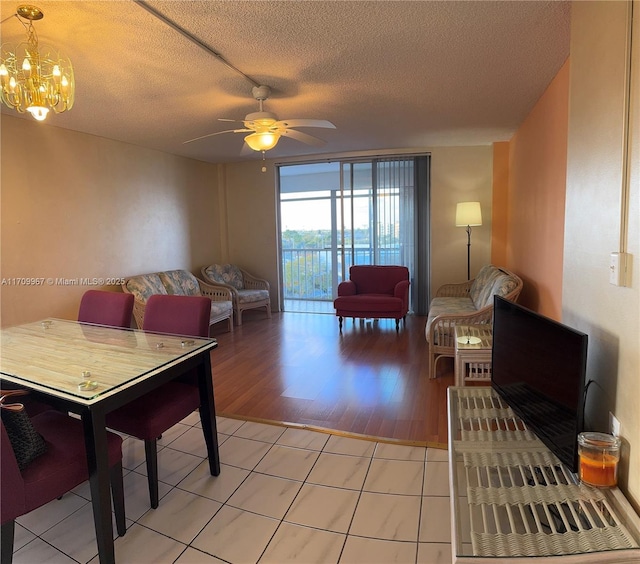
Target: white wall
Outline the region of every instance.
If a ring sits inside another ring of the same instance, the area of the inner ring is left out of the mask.
[[[465,229],[455,227],[455,203],[462,201],[481,201],[484,225],[473,228],[471,254],[471,273],[473,278],[481,266],[490,263],[492,166],[492,146],[473,146],[469,147],[436,147],[423,149],[431,154],[431,205],[432,213],[431,236],[431,292],[444,283],[465,282],[467,266],[467,237]],[[272,306],[274,310],[278,308],[278,229],[277,225],[278,199],[274,161],[254,161],[222,165],[220,187],[227,204],[227,231],[222,260],[236,263],[250,272],[270,281],[272,290]],[[367,152],[349,155],[367,157]],[[262,165],[267,166],[267,172],[261,172]],[[322,158],[338,158],[334,154]],[[397,149],[389,153],[402,154]],[[293,158],[288,163],[296,162]]]
[[[628,239],[628,252],[633,255],[632,287],[617,287],[609,283],[609,253],[619,250],[622,206],[625,49],[629,2],[573,2],[572,10],[568,153],[563,285],[563,321],[589,334],[588,379],[594,380],[588,391],[586,421],[592,429],[608,432],[608,412],[612,411],[620,421],[624,445],[620,484],[638,508],[640,504],[640,359],[640,228],[640,118],[640,90],[638,86],[640,67],[640,2],[635,0],[634,44],[630,166],[631,164]]]

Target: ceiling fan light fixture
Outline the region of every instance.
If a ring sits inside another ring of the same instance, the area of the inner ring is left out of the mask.
[[[253,133],[245,137],[245,141],[250,148],[255,151],[261,152],[269,150],[275,147],[280,138],[280,134],[274,132],[266,131],[264,132],[259,132]]]
[[[19,6],[15,15],[26,28],[27,40],[15,46],[7,44],[2,46],[0,65],[0,99],[10,108],[14,109],[19,113],[29,112],[36,120],[43,121],[51,109],[58,114],[72,108],[74,101],[75,86],[73,69],[69,59],[63,57],[51,47],[39,44],[33,22],[43,18],[42,10],[34,6]],[[24,24],[23,19],[28,21]]]

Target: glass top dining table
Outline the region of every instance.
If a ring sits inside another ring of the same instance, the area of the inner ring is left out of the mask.
[[[148,375],[197,352],[202,348],[209,349],[216,345],[216,340],[154,333],[89,324],[59,319],[46,319],[40,321],[3,329],[0,334],[0,371],[5,378],[21,384],[28,382],[38,389],[46,390],[49,394],[73,396],[87,404],[94,403],[103,397],[119,392],[137,379]]]
[[[115,563],[111,510],[110,489],[105,416],[109,412],[192,370],[197,374],[200,402],[200,417],[207,450],[211,475],[218,476],[220,470],[210,353],[218,345],[215,340],[116,328],[59,319],[46,319],[0,330],[0,383],[28,389],[38,398],[58,409],[79,415],[83,422],[98,553],[101,563]]]

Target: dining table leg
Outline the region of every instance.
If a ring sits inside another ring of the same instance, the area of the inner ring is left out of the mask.
[[[208,351],[202,355],[202,363],[199,364],[197,369],[200,399],[200,416],[204,438],[207,448],[210,471],[210,475],[217,476],[220,474],[220,462],[218,444],[213,385],[210,352]]]
[[[110,490],[109,467],[106,426],[104,414],[87,408],[82,414],[90,487],[99,560],[101,564],[115,564],[115,553],[114,548]]]

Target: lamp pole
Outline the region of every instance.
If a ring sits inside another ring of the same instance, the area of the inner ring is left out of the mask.
[[[468,236],[467,251],[467,270],[468,280],[470,280],[470,257],[471,235],[471,226],[467,224],[466,231]]]
[[[467,237],[468,237],[467,246],[467,272],[468,280],[470,280],[470,257],[471,235],[471,226],[482,226],[482,219],[480,202],[459,202],[456,207],[456,219],[455,223],[456,227],[466,227]]]

